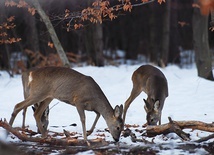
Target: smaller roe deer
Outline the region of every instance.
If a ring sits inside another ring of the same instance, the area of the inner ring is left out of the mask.
[[[168,95],[168,88],[167,81],[163,73],[158,69],[150,65],[144,65],[140,67],[135,71],[134,72],[132,76],[133,87],[130,95],[128,99],[126,100],[124,108],[123,121],[125,125],[125,119],[127,110],[134,99],[143,91],[147,94],[147,100],[144,99],[145,104],[144,108],[147,114],[146,118],[147,120],[147,124],[150,125],[157,125],[158,120],[160,126],[161,122],[161,115],[164,104],[165,99]]]
[[[104,118],[106,122],[110,132],[115,141],[119,141],[120,134],[123,129],[123,122],[122,118],[123,106],[116,106],[114,110],[110,104],[106,97],[99,86],[90,76],[86,76],[74,70],[68,68],[60,67],[46,67],[38,69],[29,72],[28,81],[26,84],[28,85],[26,99],[23,101],[15,105],[14,110],[11,116],[9,123],[12,126],[16,116],[21,110],[26,108],[36,103],[39,103],[37,108],[35,108],[34,116],[39,130],[44,138],[47,134],[43,126],[42,122],[41,117],[43,113],[50,103],[51,100],[55,98],[59,100],[67,103],[72,105],[76,107],[79,114],[82,125],[84,140],[87,140],[87,135],[90,135],[93,131],[98,120],[101,114]],[[97,115],[93,124],[90,130],[86,133],[85,118],[85,114],[84,110],[94,111]]]

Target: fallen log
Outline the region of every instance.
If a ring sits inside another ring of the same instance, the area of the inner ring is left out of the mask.
[[[184,140],[190,140],[189,136],[190,135],[182,131],[184,129],[191,129],[196,130],[194,129],[210,132],[214,132],[214,123],[206,123],[199,121],[174,121],[170,118],[172,117],[168,117],[169,121],[169,123],[161,125],[153,126],[147,126],[146,131],[146,136],[150,137],[154,137],[154,136],[162,134],[175,133]]]
[[[0,127],[2,127],[8,131],[9,132],[10,132],[18,138],[23,141],[36,142],[40,143],[44,143],[52,145],[57,145],[78,146],[97,146],[97,144],[100,146],[105,146],[109,144],[109,142],[106,142],[104,139],[100,138],[90,140],[86,142],[82,139],[78,139],[78,137],[70,137],[66,130],[64,133],[54,133],[61,136],[65,135],[65,137],[60,139],[61,138],[54,138],[54,136],[49,136],[45,138],[39,137],[33,137],[31,136],[36,134],[32,131],[27,129],[24,132],[22,129],[20,133],[20,129],[11,127],[5,119],[4,120],[0,120]],[[190,135],[181,130],[186,129],[191,129],[196,130],[194,129],[210,132],[214,132],[214,123],[206,123],[198,121],[173,121],[169,116],[169,123],[155,126],[147,126],[146,131],[143,135],[149,137],[154,137],[158,135],[163,134],[175,133],[184,140],[190,140]],[[126,136],[131,136],[133,142],[144,142],[145,144],[145,141],[141,139],[141,140],[137,139],[134,134],[131,132]],[[206,141],[212,138],[214,138],[214,134],[211,135],[200,139],[194,142],[201,142]],[[28,133],[29,135],[25,134]]]
[[[19,139],[23,141],[34,142],[45,144],[55,145],[72,146],[91,146],[89,147],[98,146],[105,146],[109,144],[109,143],[104,140],[105,139],[100,138],[92,139],[93,140],[84,141],[83,139],[79,139],[76,137],[71,137],[67,135],[66,136],[66,137],[59,139],[61,138],[55,138],[52,136],[44,137],[46,138],[40,137],[36,137],[28,136],[24,131],[20,132],[18,128],[17,129],[10,126],[8,122],[7,122],[5,118],[3,122],[3,120],[0,120],[0,127],[2,127],[6,130],[14,135]],[[28,130],[31,132],[33,131]],[[27,129],[26,131],[28,131]]]

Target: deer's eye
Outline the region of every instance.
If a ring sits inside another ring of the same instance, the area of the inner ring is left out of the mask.
[[[120,127],[117,127],[117,130],[120,130]]]

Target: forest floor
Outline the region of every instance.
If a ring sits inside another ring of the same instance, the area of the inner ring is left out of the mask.
[[[92,146],[94,147],[86,146],[64,146],[52,145],[33,143],[25,142],[21,142],[19,143],[12,143],[12,145],[16,146],[18,150],[24,154],[33,154],[37,155],[42,154],[79,154],[77,153],[86,154],[97,154],[95,155],[104,154],[112,155],[117,154],[142,154],[146,155],[165,154],[214,154],[214,143],[206,144],[186,143],[182,143],[177,145],[172,148],[172,144],[163,144],[155,145],[147,144],[144,146],[140,145],[133,146],[127,145],[123,143],[105,145],[101,146]],[[206,153],[200,153],[200,150],[205,150],[208,152]]]

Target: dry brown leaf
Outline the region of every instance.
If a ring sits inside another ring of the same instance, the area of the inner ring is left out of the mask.
[[[201,0],[199,1],[201,13],[204,15],[208,15],[212,9],[213,11],[214,9],[214,0]]]
[[[127,128],[134,127],[132,128],[136,128],[140,126],[137,124],[132,124],[134,125],[128,124],[123,125]]]
[[[55,47],[53,46],[55,45],[51,42],[48,42],[48,46],[51,48]]]
[[[143,3],[150,1],[148,0],[142,0]]]
[[[163,0],[158,0],[158,3],[161,4],[164,2],[165,3],[167,1]]]

